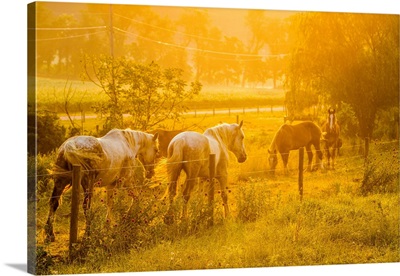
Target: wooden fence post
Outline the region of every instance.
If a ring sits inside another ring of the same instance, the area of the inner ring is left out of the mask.
[[[71,207],[70,229],[69,242],[69,246],[70,256],[72,249],[72,245],[77,242],[78,234],[78,217],[79,207],[80,193],[79,188],[81,184],[81,166],[79,165],[73,165],[72,176],[72,184]]]
[[[213,214],[214,209],[213,206],[214,202],[215,184],[215,154],[210,154],[209,157],[209,178],[210,176],[209,182],[210,184],[208,194],[208,199],[210,216],[209,217],[208,226],[212,226],[213,225],[214,213]]]
[[[236,123],[239,124],[239,115],[236,115]]]
[[[299,150],[299,166],[298,171],[299,169],[298,180],[298,185],[300,197],[301,202],[302,201],[303,195],[303,174],[304,168],[303,170],[304,158],[304,147],[301,147]]]

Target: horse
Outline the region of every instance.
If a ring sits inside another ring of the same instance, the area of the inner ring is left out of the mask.
[[[170,141],[178,134],[184,131],[185,130],[169,130],[157,129],[147,132],[153,134],[158,133],[159,149],[160,153],[160,157],[167,157],[167,151]]]
[[[322,132],[322,143],[323,141],[325,155],[327,156],[327,167],[330,168],[335,169],[335,164],[336,150],[338,153],[340,148],[342,144],[340,137],[339,139],[340,133],[340,127],[336,120],[335,109],[329,107],[328,114],[328,120],[323,124],[321,128]],[[329,162],[332,158],[332,163]]]
[[[150,179],[154,174],[154,166],[156,158],[158,154],[158,133],[154,135],[128,129],[123,130],[117,129],[113,129],[102,137],[98,138],[91,136],[77,136],[69,138],[58,148],[56,160],[52,170],[52,175],[54,179],[54,188],[49,202],[50,208],[47,222],[45,227],[46,241],[55,242],[55,236],[53,230],[53,225],[55,213],[60,203],[60,199],[64,191],[71,187],[72,183],[72,176],[71,171],[74,164],[82,165],[82,175],[81,182],[84,192],[83,210],[87,217],[87,211],[90,207],[93,187],[105,187],[107,191],[107,213],[106,218],[108,222],[112,220],[111,207],[113,203],[113,190],[117,184],[128,186],[129,194],[134,198],[134,192],[135,184],[143,185],[145,178]]]
[[[268,159],[271,172],[274,173],[278,162],[277,154],[279,151],[283,162],[285,174],[288,175],[288,160],[290,151],[299,149],[301,147],[305,147],[308,157],[308,162],[307,171],[312,171],[311,167],[313,154],[310,146],[314,146],[317,155],[320,161],[322,161],[322,153],[320,147],[321,129],[317,125],[310,121],[306,121],[293,125],[285,124],[280,127],[276,133],[272,141],[268,150],[269,155]],[[320,168],[323,169],[322,162],[319,162]]]
[[[172,204],[176,195],[177,181],[182,170],[186,173],[186,178],[183,193],[184,205],[183,207],[182,218],[186,218],[187,214],[187,204],[198,178],[209,178],[209,154],[215,154],[215,177],[221,185],[221,195],[224,206],[225,217],[228,217],[230,213],[227,198],[226,188],[228,176],[228,171],[229,151],[235,155],[239,163],[246,162],[247,156],[244,145],[244,134],[242,129],[243,121],[239,124],[229,124],[225,123],[206,129],[203,134],[191,131],[185,131],[175,136],[171,141],[168,148],[167,161],[167,169],[169,185],[166,191],[166,195],[169,195],[169,210],[164,218],[165,224],[172,224],[174,219]],[[214,195],[209,196],[210,203]]]

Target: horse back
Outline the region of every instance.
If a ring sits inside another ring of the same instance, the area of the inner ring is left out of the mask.
[[[300,147],[304,147],[310,144],[314,145],[319,144],[320,139],[321,135],[321,129],[311,121],[307,121],[294,125],[290,125],[286,124],[281,127],[278,134],[276,142],[278,148],[280,152],[287,152],[291,150],[296,150],[300,148]]]
[[[199,133],[191,131],[186,131],[180,133],[174,137],[172,139],[168,147],[168,156],[167,154],[168,159],[172,158],[173,153],[177,154],[178,152],[180,155],[182,160],[187,161],[196,158],[202,157],[209,154],[210,150],[208,139],[203,135]]]

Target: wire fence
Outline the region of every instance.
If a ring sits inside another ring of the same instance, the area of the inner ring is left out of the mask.
[[[97,182],[91,184],[87,183],[87,190],[81,192],[80,186],[82,179],[82,174],[88,174],[95,170],[82,170],[81,166],[77,165],[73,165],[73,170],[61,174],[67,174],[71,177],[70,188],[72,185],[71,200],[71,205],[69,239],[69,250],[71,259],[73,256],[73,246],[77,241],[78,234],[79,206],[82,197],[84,200],[84,209],[86,204],[90,204],[94,187],[102,186],[102,179],[97,179]],[[209,171],[208,186],[205,190],[203,184],[203,193],[208,199],[209,204],[207,225],[212,226],[214,222],[214,208],[218,206],[214,204],[215,188],[215,180],[222,175],[218,175],[216,172],[215,154],[210,154],[209,159],[204,159],[188,160],[180,162],[165,162],[165,159],[160,165],[164,167],[169,165],[178,164],[186,164],[192,162],[203,162],[208,160],[209,164]],[[141,183],[129,183],[125,187],[122,179],[117,179],[118,184],[110,190],[114,193],[111,197],[116,196],[118,191],[126,192],[133,200],[137,200],[143,191],[138,192],[138,189],[143,189],[152,186],[162,186],[163,183],[167,185],[164,195],[160,199],[165,199],[169,192],[168,181],[148,181]],[[392,144],[396,141],[380,143],[376,142],[373,144],[378,147],[373,149],[374,151],[369,153],[369,157],[364,154],[358,154],[351,156],[341,157],[340,162],[344,164],[348,163],[353,164],[358,162],[358,166],[361,170],[365,165],[367,158],[371,158],[391,152],[398,157],[398,144],[394,147],[386,147],[386,145]],[[304,176],[303,171],[304,151],[304,147],[299,149],[298,178],[298,191],[301,202],[303,199],[303,186]],[[140,165],[127,166],[116,168],[101,169],[104,170],[132,170],[141,169],[143,174],[146,166],[155,166],[151,165],[144,166]],[[239,170],[239,175],[246,175],[257,173],[268,173],[274,171],[269,169],[264,170],[250,171],[245,171]],[[306,181],[312,181],[318,178],[312,174],[306,177]],[[222,195],[231,192],[230,188],[226,191],[221,188],[217,192]],[[59,174],[50,174],[42,174],[42,176],[51,177],[59,177]],[[31,199],[31,203],[42,199],[37,198],[37,192],[35,191],[35,198]],[[63,194],[48,198],[49,199],[59,199]],[[255,155],[251,158],[256,158],[265,157],[264,155]],[[108,209],[112,201],[107,200]],[[185,181],[199,179],[197,178],[185,179]],[[365,142],[364,146],[369,149],[369,145]],[[158,200],[156,194],[152,200]],[[227,203],[223,195],[224,204]],[[351,148],[357,147],[357,145],[352,145]],[[36,176],[30,175],[36,180]],[[107,198],[110,199],[109,195],[107,192]],[[362,147],[361,143],[358,147]],[[128,183],[131,179],[127,179]],[[353,170],[355,165],[352,165]],[[46,225],[52,229],[51,226]],[[382,149],[378,148],[382,146]]]
[[[186,164],[194,162],[204,162],[210,160],[207,158],[173,162],[169,162],[164,157],[159,163],[152,165],[143,165],[141,164],[129,166],[105,168],[91,169],[83,169],[80,171],[84,174],[92,172],[110,171],[114,170],[118,171],[123,170],[131,170],[144,169],[155,166],[156,171],[161,171],[160,175],[155,176],[156,180],[150,180],[146,179],[143,183],[125,183],[131,181],[124,179],[118,179],[114,188],[112,189],[123,190],[141,189],[151,187],[168,186],[168,176],[165,171],[168,165],[177,164]],[[235,176],[243,178],[247,176],[258,176],[271,174],[277,172],[279,176],[284,170],[283,166],[279,166],[275,169],[269,169],[268,160],[265,162],[259,162],[263,166],[268,168],[257,168],[254,170],[243,168],[243,165],[239,165],[239,170],[235,171]],[[347,167],[351,166],[352,170],[357,169],[362,169],[365,165],[365,153],[357,153],[350,156],[337,155],[335,162]],[[398,153],[399,146],[398,141],[386,141],[388,142],[372,141],[373,146],[378,147],[389,145],[395,145],[396,147],[384,150],[377,148],[372,149],[368,154],[368,158],[373,158],[383,154],[395,151]],[[72,171],[59,172],[55,171],[46,174],[28,175],[28,179],[30,178],[35,180],[40,179],[46,179],[55,178],[63,175],[68,177],[72,177]],[[365,144],[355,144],[339,148],[342,151],[350,149],[354,152],[365,146]],[[37,201],[43,199],[37,196],[37,191],[28,191],[28,201]],[[268,158],[268,152],[264,154],[250,155],[248,159],[260,160]],[[94,187],[103,187],[101,178],[94,183]],[[180,181],[195,180],[198,178],[188,178],[186,177]],[[293,159],[295,159],[297,154],[291,153]],[[220,177],[217,170],[215,177],[216,178]],[[307,175],[306,180],[313,176]],[[353,166],[357,164],[357,168]],[[80,194],[84,195],[84,191]],[[51,197],[46,199],[51,199]]]

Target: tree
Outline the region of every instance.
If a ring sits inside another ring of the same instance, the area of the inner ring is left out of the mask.
[[[275,89],[277,86],[277,81],[283,74],[286,61],[284,57],[287,53],[288,49],[288,26],[282,18],[266,17],[265,11],[259,10],[249,10],[245,19],[248,26],[251,32],[251,37],[248,43],[248,53],[254,55],[259,55],[259,57],[254,59],[252,62],[247,62],[244,73],[243,81],[258,82],[265,82],[268,78],[272,78],[274,87]]]
[[[65,138],[65,128],[59,124],[59,119],[57,114],[51,112],[45,111],[41,111],[36,114],[32,112],[28,113],[28,143],[31,145],[36,145],[36,150],[34,146],[30,147],[28,154],[33,156],[37,154],[37,153],[46,154],[57,148],[64,142]]]
[[[287,86],[289,90],[286,100],[294,103],[294,108],[304,108],[313,101],[328,105],[339,105],[342,101],[349,104],[354,111],[358,122],[361,137],[372,137],[375,119],[378,110],[397,105],[399,101],[399,25],[398,16],[392,15],[386,15],[303,13],[293,19],[292,27],[295,34],[295,46],[292,51],[291,64],[287,72]],[[300,100],[307,98],[309,103],[301,103]]]
[[[128,114],[132,115],[131,126],[135,129],[147,130],[163,122],[168,119],[175,121],[179,120],[183,112],[187,111],[185,104],[185,100],[189,100],[199,93],[202,85],[198,82],[192,82],[189,89],[185,91],[187,84],[182,78],[183,72],[181,69],[173,68],[161,69],[160,66],[154,63],[149,64],[134,64],[125,68],[123,78],[127,80],[127,88],[124,90],[123,95],[125,105],[124,108]]]
[[[122,128],[125,126],[123,116],[125,113],[131,115],[129,126],[134,129],[147,130],[168,119],[178,120],[187,109],[185,101],[200,93],[201,85],[198,81],[191,83],[188,89],[187,84],[183,77],[183,70],[175,68],[169,68],[163,69],[157,64],[152,62],[148,64],[137,63],[122,57],[120,58],[113,58],[108,56],[104,56],[100,58],[85,58],[84,67],[88,78],[100,88],[108,96],[109,100],[105,105],[99,106],[95,106],[95,110],[104,114],[107,119],[106,129],[117,128]]]

